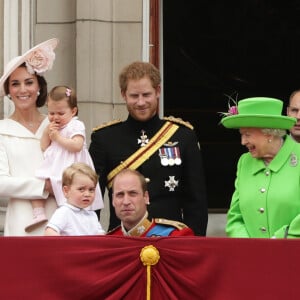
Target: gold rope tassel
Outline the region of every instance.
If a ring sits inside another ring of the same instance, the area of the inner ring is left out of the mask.
[[[140,253],[140,258],[143,264],[143,265],[147,266],[147,282],[146,295],[146,299],[149,300],[151,299],[151,265],[153,265],[157,264],[160,258],[159,251],[152,245],[147,246],[143,247]]]

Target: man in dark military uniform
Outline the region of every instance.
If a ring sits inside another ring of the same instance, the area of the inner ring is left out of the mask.
[[[134,62],[123,69],[119,77],[120,89],[129,113],[128,119],[124,122],[116,121],[100,126],[93,131],[91,138],[90,153],[94,162],[95,168],[100,177],[99,181],[103,194],[106,186],[109,190],[110,216],[109,230],[121,223],[116,216],[112,204],[112,197],[111,186],[114,176],[124,168],[136,169],[147,178],[151,202],[148,208],[149,217],[164,218],[183,222],[193,229],[196,235],[205,235],[207,224],[207,204],[201,153],[195,132],[190,124],[179,119],[172,118],[160,119],[158,115],[158,104],[160,93],[160,84],[161,80],[159,70],[150,63],[140,62]]]
[[[117,216],[121,221],[121,225],[106,234],[111,235],[145,237],[178,236],[193,236],[194,234],[192,230],[183,223],[176,221],[158,218],[150,220],[148,218],[147,206],[150,202],[149,194],[147,188],[147,184],[143,175],[136,170],[124,169],[115,176],[112,187],[113,193],[112,203],[114,207]]]

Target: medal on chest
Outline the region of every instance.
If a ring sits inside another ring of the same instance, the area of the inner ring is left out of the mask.
[[[140,147],[143,147],[148,144],[149,140],[147,136],[148,135],[146,135],[144,130],[142,130],[141,133],[141,135],[138,139],[138,145],[140,145]]]
[[[175,176],[169,176],[169,180],[165,181],[165,187],[169,188],[169,191],[175,191],[175,189],[178,185],[179,181],[175,179]]]
[[[163,147],[159,149],[159,154],[162,166],[168,166],[181,165],[182,162],[180,154],[180,150],[178,144],[178,142],[168,142],[166,145],[165,143]]]

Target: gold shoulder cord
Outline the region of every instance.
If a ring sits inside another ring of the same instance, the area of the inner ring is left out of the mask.
[[[184,228],[188,228],[186,227],[188,226],[183,223],[178,221],[171,220],[160,218],[155,218],[155,222],[158,224],[169,225],[174,227],[180,230]]]
[[[165,117],[163,118],[164,120],[172,122],[183,125],[191,129],[192,131],[194,128],[189,122],[185,121],[184,121],[180,118],[176,118],[172,116],[168,116],[170,117]]]
[[[146,146],[142,147],[134,153],[125,161],[120,164],[109,173],[107,177],[108,182],[107,186],[111,189],[113,179],[120,171],[127,168],[132,169],[136,169],[148,159],[155,152],[164,144],[169,140],[172,135],[176,132],[179,127],[178,125],[172,123],[167,121],[149,142]]]

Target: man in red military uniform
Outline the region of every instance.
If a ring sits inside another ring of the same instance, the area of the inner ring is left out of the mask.
[[[149,204],[149,194],[147,188],[147,184],[144,176],[135,170],[126,169],[117,174],[114,180],[112,188],[113,192],[112,204],[113,204],[117,216],[121,221],[121,225],[109,232],[108,235],[115,235],[149,237],[172,236],[193,236],[194,232],[183,223],[176,221],[159,218],[150,220],[148,219],[147,204]]]

